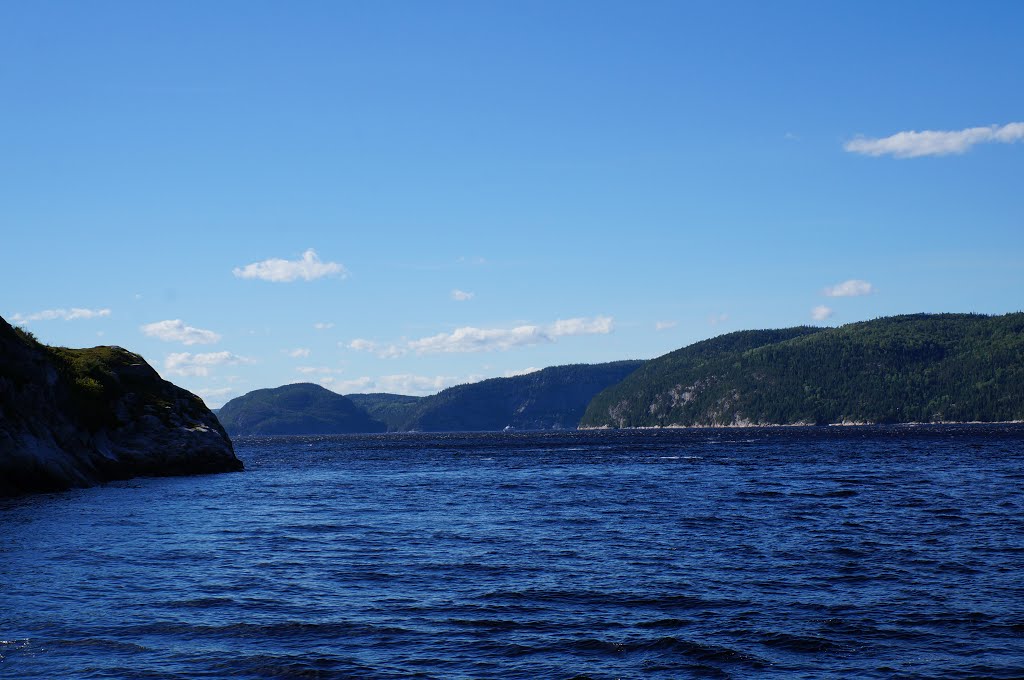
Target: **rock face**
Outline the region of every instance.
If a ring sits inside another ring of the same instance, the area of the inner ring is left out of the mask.
[[[79,349],[46,347],[0,318],[0,497],[38,491],[54,491],[145,475],[179,475],[235,471],[244,468],[218,420],[198,397],[164,380],[140,356],[118,347]]]

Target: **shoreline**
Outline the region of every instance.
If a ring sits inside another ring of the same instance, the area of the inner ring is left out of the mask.
[[[605,425],[597,426],[577,426],[577,431],[592,430],[658,430],[681,429],[742,429],[811,427],[815,428],[848,427],[916,427],[940,425],[1017,425],[1024,424],[1024,420],[1011,420],[1007,421],[946,421],[883,423],[866,421],[843,421],[821,425],[806,422],[790,423],[749,423],[704,425],[700,424],[690,425],[673,424],[660,426],[640,426],[618,427]]]

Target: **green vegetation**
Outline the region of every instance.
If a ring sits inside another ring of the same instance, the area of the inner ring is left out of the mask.
[[[446,389],[435,395],[421,399],[407,419],[394,429],[424,431],[488,431],[501,430],[508,426],[518,429],[575,429],[591,398],[603,389],[618,382],[642,365],[642,361],[621,361],[592,365],[582,364],[552,367],[521,376],[491,379]]]
[[[52,363],[70,388],[71,405],[85,426],[91,430],[114,425],[118,417],[111,404],[125,393],[134,394],[133,403],[145,403],[154,414],[170,408],[175,399],[183,396],[168,391],[167,385],[140,356],[117,346],[103,346],[80,349],[41,346],[49,353]],[[193,402],[192,408],[206,409],[199,398],[189,394],[185,397]]]
[[[220,409],[217,415],[221,423],[230,435],[327,434],[384,432],[387,427],[380,421],[372,418],[347,398],[315,384],[299,383],[271,389],[260,389],[231,400]]]
[[[522,376],[499,378],[449,388],[433,396],[421,397],[382,393],[341,396],[314,384],[299,384],[255,391],[228,402],[217,414],[229,434],[317,434],[390,431],[495,431],[510,426],[516,429],[574,429],[587,404],[595,394],[626,376],[643,363],[639,361],[621,361],[605,364],[552,367]]]
[[[372,393],[368,394],[354,394],[346,395],[355,405],[368,413],[371,418],[383,422],[389,431],[399,430],[412,416],[422,397],[384,393]]]
[[[51,491],[143,475],[175,475],[241,470],[243,464],[235,457],[230,441],[214,416],[196,396],[164,380],[140,356],[118,347],[70,348],[44,346],[28,331],[13,327],[0,318],[0,496],[36,491]]]
[[[825,329],[803,327],[773,331],[741,331],[692,345],[648,362],[642,369],[596,396],[586,410],[580,425],[621,427],[860,422],[887,423],[957,421],[996,421],[1024,419],[1024,313],[993,317],[968,314],[915,315],[899,316]]]

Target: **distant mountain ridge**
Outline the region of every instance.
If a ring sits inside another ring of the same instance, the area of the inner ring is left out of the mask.
[[[604,390],[592,400],[579,424],[583,427],[717,426],[771,424],[880,423],[963,421],[1004,421],[1024,419],[1024,313],[997,316],[966,314],[909,315],[883,318],[832,328],[803,327],[771,331],[741,331],[700,342],[655,359],[619,383]]]
[[[643,361],[622,361],[595,365],[582,364],[552,367],[521,376],[491,379],[446,389],[435,395],[420,397],[382,393],[341,396],[318,385],[305,383],[254,391],[230,401],[220,409],[218,416],[229,434],[321,434],[394,431],[490,431],[510,427],[516,429],[574,429],[592,397],[606,387],[619,381],[641,365]]]
[[[969,314],[922,314],[888,317],[832,328],[802,326],[786,329],[737,331],[690,345],[651,360],[556,366],[525,375],[454,386],[426,398],[383,393],[342,396],[310,383],[254,392],[227,403],[218,414],[230,434],[297,434],[399,431],[476,431],[566,429],[581,427],[699,427],[800,424],[999,421],[1024,420],[1024,312],[997,316]],[[290,393],[290,399],[269,401],[264,393]]]
[[[551,367],[520,376],[497,378],[448,388],[434,395],[420,399],[396,429],[433,432],[442,431],[494,431],[509,428],[529,430],[575,429],[589,402],[598,392],[620,381],[645,363],[631,360],[599,364],[579,364]]]

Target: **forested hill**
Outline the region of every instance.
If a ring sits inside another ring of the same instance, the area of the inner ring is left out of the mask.
[[[357,394],[346,395],[356,406],[368,413],[371,418],[383,422],[390,431],[399,430],[411,418],[418,404],[424,397],[385,393],[379,393]]]
[[[391,431],[495,431],[511,427],[515,429],[575,429],[587,405],[596,393],[621,380],[642,365],[643,361],[619,361],[605,364],[549,367],[526,375],[491,379],[446,389],[436,395],[421,397],[382,393],[341,396],[316,384],[298,384],[254,391],[230,401],[220,410],[218,416],[229,434],[331,434]]]
[[[592,397],[605,388],[621,380],[642,365],[642,361],[620,361],[610,363],[590,365],[583,364],[551,367],[521,376],[485,380],[481,382],[453,387],[420,400],[404,422],[389,424],[389,429],[427,431],[493,431],[511,427],[517,429],[574,429]]]
[[[230,435],[329,434],[384,432],[386,428],[383,423],[371,417],[345,397],[312,383],[298,383],[271,389],[259,389],[229,401],[218,411],[218,418]]]
[[[652,360],[623,381],[604,390],[590,402],[580,427],[694,426],[858,422],[886,423],[956,421],[999,421],[1024,419],[1024,313],[1000,316],[953,314],[896,316],[827,329],[801,327],[775,331],[740,331],[695,344]]]

